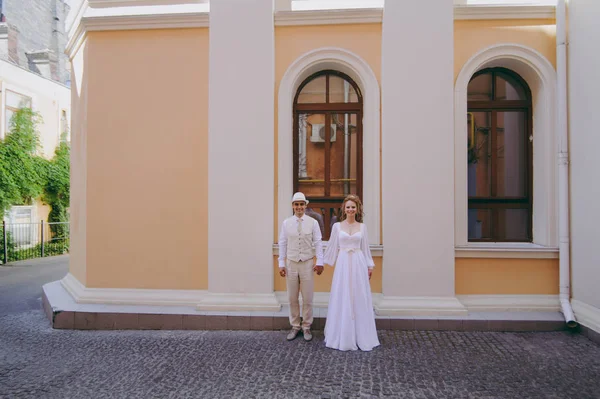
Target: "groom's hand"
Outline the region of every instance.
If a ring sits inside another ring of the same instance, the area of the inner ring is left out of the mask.
[[[286,277],[286,268],[284,267],[282,268],[280,268],[279,273],[281,277]]]
[[[324,267],[321,265],[317,266],[314,266],[313,269],[317,274],[317,275],[321,275],[324,270]]]

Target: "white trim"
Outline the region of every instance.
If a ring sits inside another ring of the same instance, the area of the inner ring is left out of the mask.
[[[467,61],[456,79],[455,90],[455,247],[471,247],[473,243],[468,243],[467,166],[467,86],[473,74],[482,69],[489,67],[504,66],[520,74],[530,86],[533,98],[533,135],[534,139],[533,158],[534,179],[533,184],[533,242],[543,246],[554,247],[558,245],[556,207],[557,198],[556,185],[556,137],[555,133],[556,97],[556,73],[552,65],[542,54],[531,48],[517,44],[508,43],[494,45],[481,50]]]
[[[87,5],[87,0],[84,1],[69,33],[69,38],[64,52],[72,58],[85,39],[87,32],[96,31],[159,29],[205,28],[209,26],[209,14],[205,5],[201,4],[147,7],[107,8],[94,9]]]
[[[203,4],[208,3],[208,0],[88,0],[90,7],[95,8],[125,7],[133,7],[156,6],[176,5],[183,4]]]
[[[313,297],[313,307],[318,308],[323,308],[327,309],[329,305],[330,293],[328,292],[314,292]],[[276,291],[275,294],[279,303],[283,306],[289,305],[289,299],[287,291]],[[376,306],[381,300],[384,294],[378,293],[372,293],[372,297],[373,305]],[[302,298],[300,295],[299,299],[299,303],[302,304]]]
[[[454,10],[454,20],[470,20],[511,19],[515,20],[520,19],[555,19],[555,6],[516,5],[505,6],[489,5],[466,5],[468,6],[455,5]]]
[[[209,26],[209,14],[206,12],[198,12],[196,13],[189,13],[181,14],[177,13],[169,14],[162,14],[158,19],[156,15],[104,16],[84,17],[82,21],[84,23],[86,31],[134,30],[145,29],[167,29],[172,28],[176,29],[185,28],[200,28]]]
[[[574,312],[579,323],[599,333],[600,333],[600,309],[578,300],[572,299],[571,304]]]
[[[376,244],[372,244],[370,245],[369,245],[372,257],[383,257],[384,248],[383,245]],[[279,253],[279,245],[277,244],[273,244],[273,255],[278,257]],[[324,252],[327,248],[328,242],[323,242],[323,250]]]
[[[381,295],[380,299],[374,305],[375,311],[378,316],[465,316],[468,314],[467,310],[459,300],[455,297],[400,297]]]
[[[67,21],[68,41],[65,52],[71,57],[78,49],[88,30],[85,25],[87,11],[93,9],[95,30],[121,30],[208,27],[208,12],[206,2],[190,0],[182,2],[178,0],[83,0],[75,13],[72,21]],[[370,23],[382,23],[384,9],[378,8],[368,9],[347,9],[299,11],[279,11],[274,14],[275,26],[306,25],[324,25]],[[527,6],[519,5],[501,6],[470,5],[466,6],[454,6],[454,20],[517,19],[555,19],[555,6]],[[179,18],[172,18],[173,10],[177,7],[182,10],[192,7],[202,7],[201,11],[186,11],[178,12]],[[139,15],[132,15],[132,8]]]
[[[455,258],[504,258],[527,259],[559,259],[559,249],[556,247],[546,247],[530,243],[471,243],[467,246],[459,246],[455,247]]]
[[[382,23],[385,8],[366,8],[364,9],[340,9],[318,10],[280,11],[275,13],[275,26],[317,25],[356,24]],[[461,20],[520,19],[555,19],[555,6],[517,5],[502,6],[492,5],[454,5],[454,20]]]
[[[320,70],[334,69],[345,73],[353,79],[360,88],[363,95],[363,198],[365,217],[371,244],[380,244],[380,236],[380,94],[379,83],[369,64],[356,54],[341,48],[327,47],[313,50],[302,55],[290,65],[280,82],[278,96],[278,227],[282,225],[284,219],[291,215],[291,200],[293,193],[293,109],[293,99],[300,84],[310,75]]]
[[[37,93],[23,88],[17,85],[12,84],[7,82],[8,76],[1,74],[0,75],[1,82],[0,80],[1,100],[2,106],[0,112],[0,120],[2,124],[0,127],[0,139],[3,139],[8,133],[6,130],[6,106],[7,108],[6,95],[7,91],[10,91],[14,93],[31,99],[31,108],[33,112],[38,111],[37,106]],[[41,76],[36,74],[35,74],[35,76]],[[32,74],[32,72],[26,71]]]
[[[72,296],[76,303],[85,304],[103,304],[136,305],[171,306],[195,306],[204,298],[207,293],[205,290],[174,290],[152,289],[125,289],[103,288],[87,288],[69,272],[60,282],[67,292]]]
[[[383,9],[378,8],[372,9],[346,9],[324,10],[283,11],[279,11],[275,13],[275,26],[281,26],[312,25],[326,25],[351,24],[382,23],[383,15]]]
[[[281,310],[281,305],[275,293],[262,294],[238,293],[206,293],[198,304],[196,308],[201,311],[254,311],[277,312]]]
[[[559,295],[457,295],[458,300],[467,308],[469,312],[502,312],[525,311],[560,311]]]

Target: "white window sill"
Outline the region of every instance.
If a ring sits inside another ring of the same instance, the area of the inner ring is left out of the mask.
[[[383,257],[383,245],[376,245],[370,244],[371,255],[374,257]],[[273,244],[273,255],[278,257],[279,253],[279,249],[278,244]],[[323,241],[323,248],[324,252],[327,249],[328,243],[327,241]]]
[[[559,249],[556,247],[548,247],[532,243],[469,243],[468,245],[455,247],[455,258],[517,258],[540,259],[559,259]]]

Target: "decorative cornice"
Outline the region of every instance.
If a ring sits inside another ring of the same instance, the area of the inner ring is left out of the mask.
[[[66,46],[65,52],[71,59],[85,39],[86,33],[94,31],[130,30],[149,29],[170,29],[193,28],[204,28],[209,26],[209,14],[206,12],[197,12],[195,13],[151,14],[145,15],[127,15],[83,16]]]
[[[324,25],[347,24],[352,24],[381,23],[383,18],[383,8],[377,8],[375,9],[355,9],[333,10],[318,10],[296,11],[280,11],[275,13],[275,26],[281,26],[308,25]]]
[[[470,20],[515,19],[555,19],[555,6],[512,5],[508,6],[472,5],[468,6],[455,6],[454,11],[454,20]]]
[[[198,12],[194,13],[179,13],[169,14],[127,15],[83,17],[82,21],[87,31],[135,30],[142,29],[168,29],[191,28],[208,27],[209,23],[209,14],[206,12]]]
[[[72,24],[68,29],[70,38],[65,51],[71,58],[84,41],[86,32],[91,31],[154,29],[196,28],[209,26],[209,16],[206,0],[144,0],[82,0]],[[382,23],[384,8],[372,8],[370,9],[349,9],[297,11],[279,11],[274,14],[275,26],[320,25]],[[523,19],[555,19],[555,6],[474,6],[454,6],[454,20]]]
[[[208,3],[208,0],[88,0],[90,7],[95,8],[123,7],[155,6],[189,4]]]
[[[275,26],[312,25],[357,24],[382,23],[384,10],[380,8],[370,9],[347,9],[325,10],[281,11],[275,13]],[[516,5],[504,6],[474,5],[462,6],[454,6],[454,20],[479,20],[502,19],[555,19],[555,6],[547,6]]]

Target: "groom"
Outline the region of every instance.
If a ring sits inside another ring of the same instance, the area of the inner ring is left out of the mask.
[[[290,316],[291,330],[287,337],[288,341],[294,340],[302,329],[304,341],[313,340],[310,329],[313,321],[313,293],[314,289],[313,270],[320,276],[323,271],[323,264],[322,235],[317,221],[305,214],[308,202],[302,192],[294,193],[292,200],[294,215],[284,220],[279,237],[279,265],[280,275],[286,278],[288,295],[290,306]],[[302,323],[300,322],[299,293],[301,291],[303,304],[302,311]],[[313,263],[316,254],[316,264]]]

